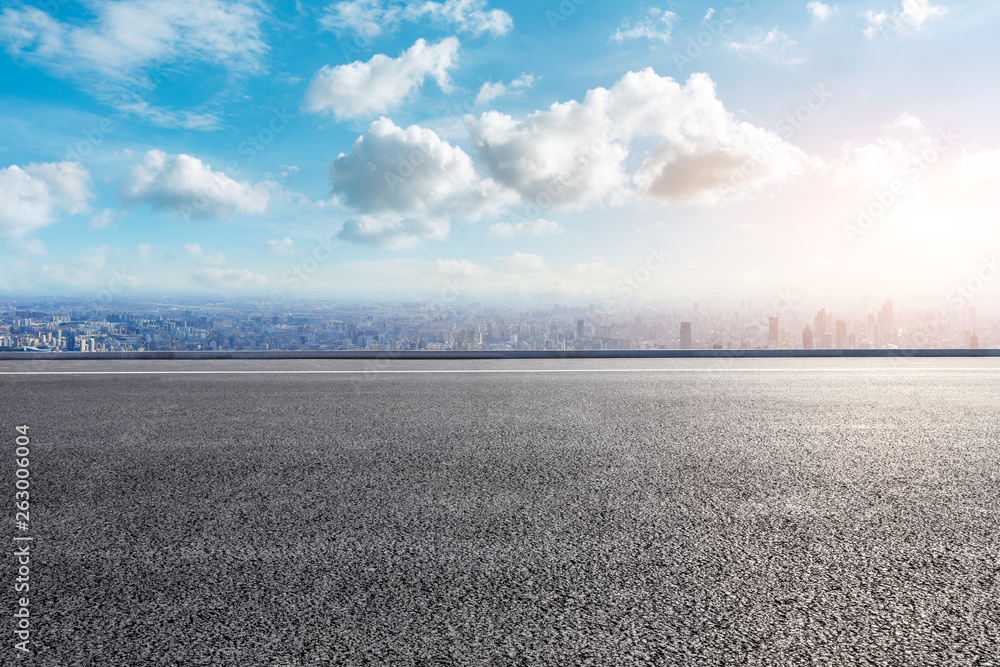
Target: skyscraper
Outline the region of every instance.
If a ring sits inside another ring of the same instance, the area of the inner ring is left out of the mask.
[[[772,347],[779,347],[779,324],[778,317],[769,317],[769,328],[768,345]]]
[[[807,324],[803,332],[803,349],[814,349],[813,335],[810,328]]]
[[[823,346],[824,334],[828,332],[827,323],[828,317],[825,308],[817,312],[815,317],[812,332],[815,338],[815,342],[820,346]]]
[[[839,319],[836,323],[836,348],[843,349],[848,347],[847,323]]]
[[[688,350],[692,349],[692,339],[691,322],[681,322],[680,335],[680,349]]]

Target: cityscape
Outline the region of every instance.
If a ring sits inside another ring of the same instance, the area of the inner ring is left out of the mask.
[[[986,348],[1000,346],[1000,318],[978,321],[974,305],[947,310],[895,308],[892,299],[871,303],[864,297],[837,309],[780,308],[777,302],[761,308],[748,299],[731,308],[713,307],[615,307],[609,304],[524,306],[491,303],[389,302],[305,302],[287,305],[278,313],[252,301],[137,301],[105,306],[71,299],[11,299],[0,301],[0,351],[120,352],[139,351],[450,351],[501,350],[860,349]]]

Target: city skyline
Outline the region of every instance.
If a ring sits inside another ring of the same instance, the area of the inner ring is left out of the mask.
[[[687,308],[604,309],[603,305],[530,307],[513,304],[475,303],[442,300],[401,303],[373,302],[302,302],[267,311],[258,302],[244,301],[185,303],[124,302],[111,305],[52,299],[41,302],[0,300],[0,351],[146,352],[151,351],[423,351],[624,350],[965,349],[1000,347],[1000,316],[980,313],[972,306],[955,311],[900,308],[890,300],[870,305],[865,299],[840,309],[821,308],[812,315],[805,306],[777,311],[774,304],[759,307],[746,300],[737,308],[715,309],[693,304]]]
[[[983,3],[883,0],[859,2],[604,3],[447,0],[416,5],[387,0],[317,3],[117,1],[10,5],[0,11],[0,70],[8,84],[0,94],[7,132],[0,151],[0,295],[64,294],[92,298],[185,293],[286,302],[309,298],[432,298],[449,289],[466,299],[642,305],[767,299],[789,290],[822,303],[866,292],[926,302],[928,308],[981,306],[997,296],[1000,133],[990,114],[999,100],[988,59],[1000,9]],[[162,28],[140,46],[131,37]]]

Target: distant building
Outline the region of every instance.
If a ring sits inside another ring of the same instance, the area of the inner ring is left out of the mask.
[[[831,332],[825,332],[822,336],[822,347],[825,349],[833,349],[834,346],[833,335]]]
[[[969,345],[970,349],[979,349],[979,341],[978,336],[974,331],[970,337]]]
[[[779,324],[778,317],[769,317],[769,329],[768,344],[772,347],[778,347],[780,339],[779,330]]]
[[[803,331],[803,349],[814,349],[814,345],[813,336],[812,332],[808,324]]]
[[[684,350],[688,350],[692,349],[692,331],[690,322],[681,322],[680,331],[680,349]]]
[[[836,348],[843,349],[849,347],[848,342],[847,323],[839,319],[836,323]]]

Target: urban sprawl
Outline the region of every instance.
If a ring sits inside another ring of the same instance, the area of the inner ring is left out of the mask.
[[[844,308],[842,314],[824,309],[807,313],[758,309],[749,300],[731,308],[700,308],[697,303],[685,308],[608,309],[604,306],[521,307],[471,303],[442,306],[431,303],[291,303],[280,312],[263,312],[251,302],[124,303],[112,307],[55,299],[0,300],[0,351],[39,350],[92,352],[111,351],[425,350],[432,351],[504,350],[781,349],[967,348],[1000,346],[1000,320],[977,323],[974,306],[949,310],[911,310],[895,313],[892,300],[870,309],[865,299]]]

